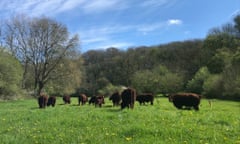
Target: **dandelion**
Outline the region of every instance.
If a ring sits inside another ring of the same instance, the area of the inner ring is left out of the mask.
[[[132,139],[132,137],[127,137],[125,138],[127,141],[131,141]]]
[[[110,135],[114,136],[117,134],[113,133]]]

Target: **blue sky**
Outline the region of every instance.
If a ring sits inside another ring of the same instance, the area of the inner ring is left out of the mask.
[[[92,49],[105,49],[111,47],[115,47],[123,49],[139,46],[149,46],[169,43],[175,41],[182,41],[192,39],[201,39],[205,38],[211,28],[219,27],[226,23],[231,22],[236,15],[240,13],[240,0],[0,0],[0,20],[3,20],[12,16],[23,14],[34,17],[45,16],[52,18],[66,25],[71,34],[78,34],[80,38],[80,47],[82,52]]]

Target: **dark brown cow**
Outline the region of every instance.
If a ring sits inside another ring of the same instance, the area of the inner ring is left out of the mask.
[[[47,106],[48,96],[46,95],[40,95],[38,98],[39,109],[40,108],[45,108]]]
[[[151,104],[152,105],[153,105],[154,97],[152,93],[145,93],[137,95],[136,100],[137,101],[141,104],[139,105],[145,104],[146,101],[147,103],[150,102]]]
[[[84,94],[80,94],[78,97],[78,104],[79,106],[81,102],[81,105],[83,105],[88,101],[88,97]]]
[[[102,107],[102,104],[106,103],[104,101],[104,96],[100,95],[96,97],[95,102],[95,107],[100,106],[98,107]]]
[[[133,109],[134,108],[134,104],[136,99],[136,90],[131,88],[128,88],[124,90],[121,95],[122,98],[121,109],[124,109],[126,107]]]
[[[112,94],[109,98],[109,100],[111,100],[113,104],[113,106],[117,106],[120,105],[121,100],[121,96],[119,92],[116,92]]]
[[[169,101],[173,103],[176,108],[181,109],[184,107],[188,109],[190,109],[192,106],[195,110],[199,110],[199,106],[201,98],[201,96],[197,94],[193,93],[176,93],[178,94],[173,94],[169,95]]]
[[[64,104],[70,104],[71,102],[71,97],[68,95],[64,95],[63,98]]]
[[[48,99],[47,106],[50,106],[50,104],[53,108],[55,105],[56,101],[56,97],[54,96],[50,96]]]

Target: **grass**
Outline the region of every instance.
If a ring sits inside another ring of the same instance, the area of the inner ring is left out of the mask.
[[[165,98],[156,99],[153,106],[149,105],[141,106],[136,102],[134,110],[128,109],[120,110],[120,107],[112,107],[111,101],[106,100],[106,104],[101,108],[87,105],[81,106],[77,106],[77,98],[73,99],[72,105],[63,105],[62,99],[58,98],[56,107],[49,107],[45,109],[38,109],[37,101],[35,99],[3,102],[0,103],[0,142],[4,144],[10,143],[39,144],[45,144],[49,143],[54,144],[64,143],[73,144],[121,144],[125,143],[138,144],[165,144],[169,143],[174,144],[222,144],[240,144],[240,103],[238,102],[215,100],[212,103],[212,107],[210,107],[207,100],[201,100],[200,111],[188,110],[178,110]]]

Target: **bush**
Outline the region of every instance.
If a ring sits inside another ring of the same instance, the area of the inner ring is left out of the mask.
[[[2,49],[0,49],[0,98],[3,99],[13,99],[14,97],[14,96],[18,95],[21,90],[21,84],[22,76],[23,72],[22,67],[18,60],[16,59],[8,53],[6,52]]]

